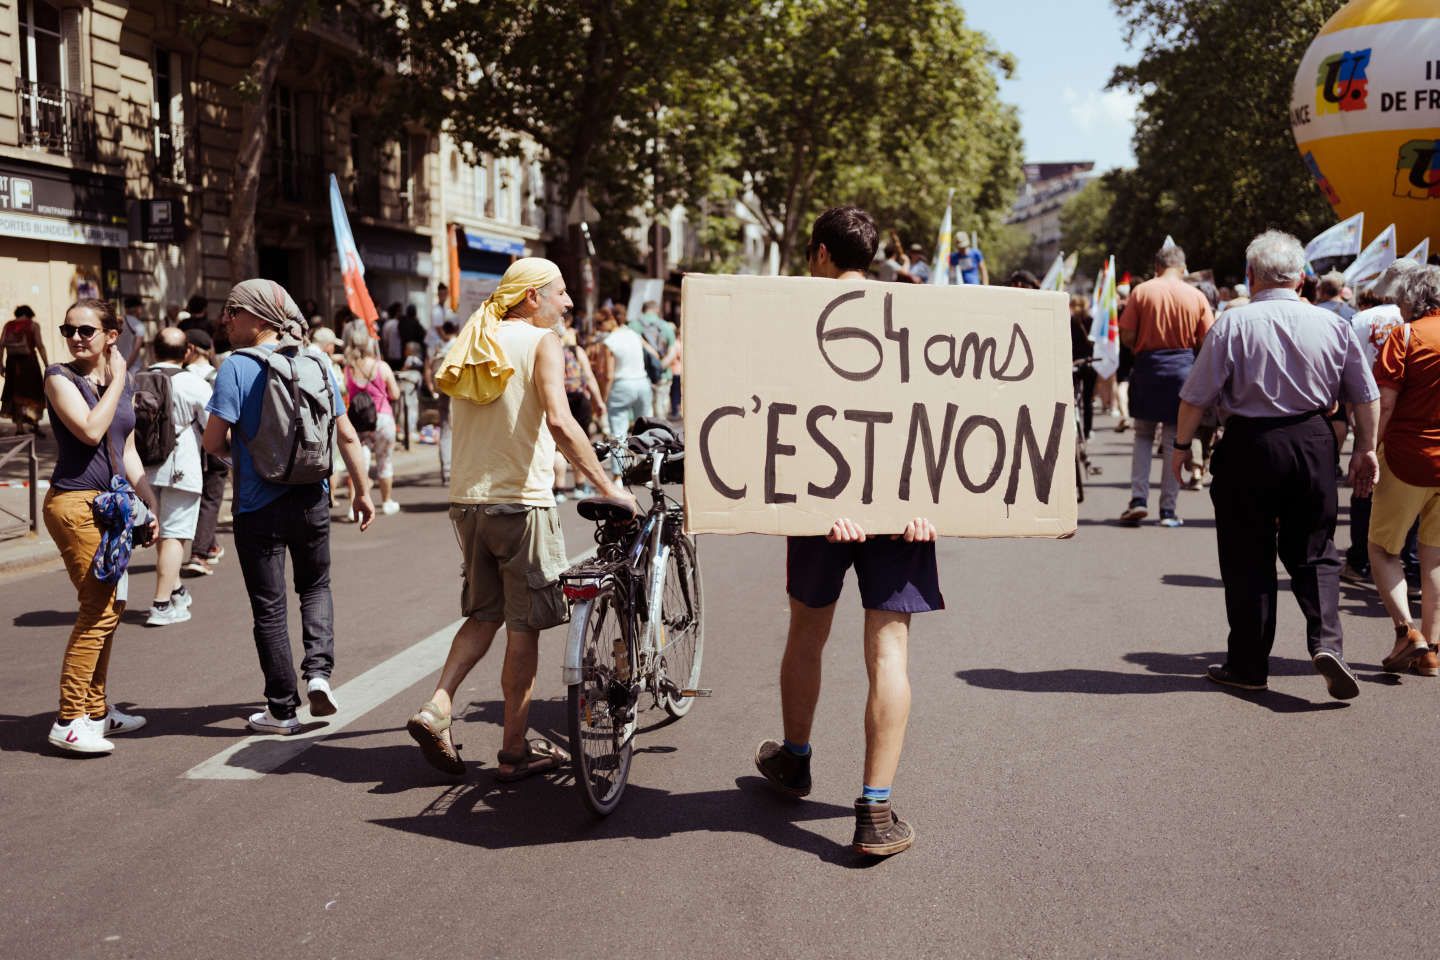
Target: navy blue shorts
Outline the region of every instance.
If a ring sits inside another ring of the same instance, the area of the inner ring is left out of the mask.
[[[822,608],[833,604],[840,598],[847,570],[854,565],[864,609],[911,613],[944,610],[944,601],[939,588],[935,542],[909,542],[884,536],[868,539],[862,543],[831,543],[823,536],[787,537],[787,591],[790,597],[809,607]]]

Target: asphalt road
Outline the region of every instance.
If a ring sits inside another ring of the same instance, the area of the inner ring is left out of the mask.
[[[378,519],[371,532],[335,528],[339,717],[302,750],[246,741],[244,716],[262,704],[246,599],[233,555],[198,585],[191,623],[149,631],[128,613],[111,665],[112,694],[150,719],[104,759],[57,757],[45,743],[74,592],[54,569],[0,582],[0,807],[4,812],[0,892],[0,958],[738,956],[779,957],[1432,957],[1438,839],[1430,809],[1436,780],[1435,680],[1377,674],[1391,634],[1373,595],[1343,587],[1348,654],[1362,676],[1362,697],[1345,706],[1329,700],[1305,657],[1299,612],[1283,597],[1271,693],[1233,696],[1201,678],[1223,647],[1224,621],[1208,496],[1182,492],[1183,529],[1121,529],[1110,522],[1127,500],[1128,435],[1097,433],[1100,462],[1072,541],[943,541],[939,552],[948,611],[916,619],[910,644],[914,707],[895,803],[919,834],[914,850],[879,864],[860,863],[847,849],[861,768],[860,612],[852,583],[837,616],[814,743],[816,790],[805,803],[772,798],[750,765],[755,742],[778,734],[777,667],[784,631],[783,541],[762,537],[702,538],[708,625],[703,683],[715,691],[682,722],[643,733],[622,807],[604,822],[589,818],[569,777],[504,786],[493,779],[500,710],[496,654],[480,665],[460,695],[469,777],[457,784],[426,767],[402,726],[428,695],[457,606],[457,557],[439,484],[423,479],[397,488],[404,513]],[[533,729],[564,736],[560,630],[545,637]],[[588,545],[588,532],[567,504],[566,533],[572,555]],[[140,572],[133,591],[147,597],[152,580]]]

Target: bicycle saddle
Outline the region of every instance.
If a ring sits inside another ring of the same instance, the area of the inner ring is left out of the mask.
[[[578,513],[582,518],[593,522],[634,520],[638,514],[624,501],[603,497],[581,499],[577,506]]]

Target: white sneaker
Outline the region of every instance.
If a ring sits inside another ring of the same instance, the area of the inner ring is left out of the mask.
[[[334,715],[338,710],[338,706],[327,678],[318,676],[308,679],[307,690],[312,716],[320,717]]]
[[[381,512],[386,515],[392,515],[400,512],[401,507],[398,502],[391,500],[385,500],[381,506]]]
[[[247,725],[251,730],[264,734],[290,735],[299,732],[300,728],[299,722],[297,718],[280,719],[273,716],[268,709],[251,715],[247,718]]]
[[[101,735],[107,737],[119,734],[129,733],[144,727],[147,721],[145,717],[125,713],[114,706],[110,706],[105,717],[98,720],[92,720],[100,729]]]
[[[155,627],[182,623],[192,619],[187,604],[178,604],[172,601],[169,605],[163,608],[152,605],[146,623],[146,627]]]
[[[188,611],[193,601],[193,596],[186,587],[182,585],[172,592],[170,599],[172,606],[179,606]]]
[[[49,742],[60,749],[77,754],[106,754],[113,751],[115,745],[103,736],[99,723],[82,716],[64,725],[57,721],[53,724],[48,736]]]

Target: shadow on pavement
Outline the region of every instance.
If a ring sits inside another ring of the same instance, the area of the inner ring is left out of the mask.
[[[986,689],[1034,693],[1070,693],[1120,695],[1135,695],[1177,693],[1225,693],[1277,713],[1297,713],[1342,709],[1346,704],[1336,701],[1314,702],[1273,690],[1247,692],[1219,686],[1204,678],[1208,665],[1225,660],[1222,653],[1181,654],[1160,652],[1137,652],[1125,655],[1125,661],[1145,667],[1146,673],[1135,673],[1076,668],[1043,671],[1023,672],[995,668],[957,671],[956,676],[970,685]],[[1278,657],[1271,657],[1271,676],[1310,676],[1322,683],[1310,662]],[[1368,664],[1351,664],[1361,669],[1378,669]],[[1379,683],[1392,682],[1377,678],[1361,677]]]
[[[598,820],[587,813],[568,773],[547,781],[537,779],[509,785],[493,780],[450,788],[414,817],[378,819],[371,823],[423,836],[490,849],[501,849],[617,838],[656,839],[687,832],[749,833],[796,851],[812,854],[824,862],[859,868],[874,865],[872,860],[857,856],[845,845],[800,826],[804,822],[837,819],[848,821],[854,816],[851,808],[805,800],[795,801],[775,796],[758,776],[737,778],[735,789],[673,794],[665,790],[629,784],[614,814]]]
[[[1200,575],[1180,574],[1162,574],[1161,583],[1167,586],[1198,587],[1211,588],[1222,588],[1224,584],[1220,578]]]
[[[127,741],[163,736],[212,737],[233,739],[250,734],[247,730],[214,726],[220,722],[241,720],[264,705],[256,703],[246,703],[189,707],[147,707],[116,700],[113,705],[145,717],[147,722],[145,727],[123,736]],[[60,751],[51,747],[47,740],[47,733],[56,716],[54,710],[28,716],[0,714],[0,751],[59,755]]]

